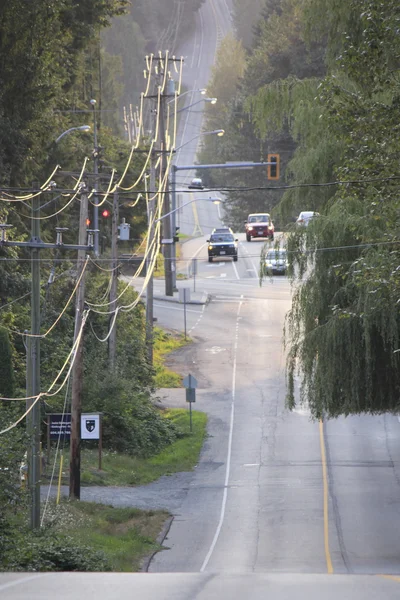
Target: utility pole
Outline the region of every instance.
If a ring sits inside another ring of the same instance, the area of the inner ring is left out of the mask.
[[[98,143],[97,134],[96,103],[96,99],[91,99],[90,103],[93,109],[93,122],[94,148],[93,152],[94,164],[94,187],[95,191],[94,196],[93,222],[94,236],[94,248],[95,256],[98,257],[99,255],[99,206],[98,187],[99,183],[98,176],[98,164],[99,150]]]
[[[40,401],[36,401],[41,391],[40,378],[40,249],[55,250],[76,250],[86,252],[93,249],[92,236],[90,231],[87,245],[84,237],[79,238],[83,240],[83,245],[64,244],[62,238],[65,228],[56,228],[57,235],[55,243],[47,243],[42,241],[40,237],[40,195],[34,195],[32,199],[32,233],[31,238],[28,242],[11,241],[7,240],[7,230],[13,226],[0,222],[0,247],[17,247],[31,250],[31,334],[28,338],[27,349],[27,364],[26,368],[27,380],[27,396],[33,397],[27,400],[26,407],[29,412],[27,416],[27,427],[30,443],[28,451],[28,479],[31,498],[31,509],[30,518],[32,530],[40,527]],[[52,191],[54,185],[50,185],[48,189],[42,192]]]
[[[80,341],[75,348],[74,361],[72,371],[71,427],[70,444],[70,470],[69,493],[70,498],[80,499],[81,441],[82,386],[83,382],[83,343],[81,337]],[[85,274],[82,275],[78,288],[76,302],[74,341],[75,342],[82,326],[84,306],[85,286]],[[86,185],[81,194],[80,216],[79,227],[79,245],[84,246],[86,240],[87,230],[88,208],[88,199]],[[78,249],[77,272],[78,279],[81,276],[85,261],[86,249]]]
[[[114,311],[110,316],[109,326],[114,322],[114,325],[111,331],[108,344],[109,358],[109,363],[112,370],[115,368],[116,356],[116,347],[117,339],[116,330],[115,313],[117,306],[116,302],[118,286],[118,252],[117,248],[118,236],[119,210],[119,199],[118,188],[116,189],[113,196],[113,205],[111,229],[111,238],[112,268],[110,294],[110,311]]]
[[[172,260],[173,256],[172,245],[173,247],[172,217],[170,216],[163,221],[163,238],[165,239],[164,246],[164,261],[165,283],[165,294],[168,296],[173,296],[174,286],[172,269],[175,265]],[[160,126],[162,171],[162,179],[165,175],[166,171],[166,141],[165,114],[165,101],[166,95],[162,95],[160,101]],[[169,177],[167,179],[165,185],[164,199],[163,204],[163,215],[170,213]]]
[[[153,323],[154,319],[153,306],[153,274],[151,261],[151,257],[148,252],[146,262],[146,275],[151,271],[146,290],[146,341],[147,355],[149,364],[153,364]],[[155,201],[156,179],[155,163],[154,158],[154,153],[152,153],[150,161],[150,184],[148,208],[148,247],[150,248],[154,241],[155,225],[154,221],[155,217]]]
[[[31,442],[28,454],[28,480],[31,499],[31,509],[30,520],[32,529],[40,528],[40,401],[36,398],[40,392],[40,263],[40,252],[38,248],[32,248],[31,253],[31,335],[28,339],[28,360],[27,364],[28,396],[34,397],[26,401],[27,409],[31,409],[28,414],[27,425],[28,435]],[[40,222],[39,218],[40,196],[32,198],[31,243],[40,243]]]

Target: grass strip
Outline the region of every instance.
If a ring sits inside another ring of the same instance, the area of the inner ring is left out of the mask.
[[[102,469],[98,470],[98,450],[83,447],[86,442],[82,442],[81,461],[81,485],[130,486],[148,484],[162,476],[180,472],[192,470],[199,460],[200,453],[206,433],[207,415],[196,411],[192,411],[193,429],[191,433],[189,426],[189,412],[187,408],[181,409],[171,409],[164,411],[165,418],[171,419],[180,430],[180,437],[173,443],[158,454],[149,458],[138,458],[104,449],[102,457]],[[64,466],[62,480],[62,484],[67,484],[69,476],[68,467],[68,448],[64,452]],[[51,454],[48,472],[52,469],[54,455]],[[58,465],[56,465],[56,473],[58,473]],[[44,476],[44,482],[48,479]]]
[[[88,546],[103,553],[113,572],[126,572],[139,571],[144,558],[160,548],[157,538],[169,514],[165,511],[145,511],[134,508],[115,508],[107,505],[85,502],[71,502],[65,499],[57,506],[51,503],[49,510],[48,521],[52,522],[52,527],[62,534],[66,534],[76,540],[77,545]]]
[[[153,361],[155,372],[155,384],[156,388],[177,388],[182,386],[182,376],[166,367],[164,363],[166,355],[190,343],[190,339],[185,340],[183,334],[179,334],[168,332],[155,326],[154,331]]]

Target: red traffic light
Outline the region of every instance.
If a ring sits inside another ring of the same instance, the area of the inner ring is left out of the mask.
[[[86,220],[86,226],[89,226],[91,223],[90,219],[88,217]]]
[[[110,215],[110,211],[108,209],[104,209],[102,212],[102,216],[105,218],[108,218]]]

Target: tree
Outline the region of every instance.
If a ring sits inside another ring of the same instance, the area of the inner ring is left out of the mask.
[[[12,354],[12,350],[8,332],[4,327],[0,327],[0,396],[5,397],[14,397],[14,376]]]
[[[396,182],[391,178],[397,174],[399,157],[398,126],[400,115],[398,68],[400,46],[397,31],[400,9],[397,2],[386,2],[353,0],[348,3],[337,3],[324,18],[329,27],[311,21],[309,30],[322,31],[331,39],[331,27],[336,28],[338,22],[347,22],[347,28],[338,44],[338,39],[328,49],[328,57],[333,51],[340,52],[335,62],[330,60],[329,72],[316,89],[315,102],[319,108],[313,118],[315,131],[317,117],[323,124],[323,133],[341,151],[335,153],[334,174],[338,180],[365,182],[358,185],[341,186],[327,204],[320,203],[326,213],[306,228],[299,229],[289,237],[288,248],[291,259],[293,277],[300,282],[306,273],[306,279],[296,287],[287,326],[288,358],[288,404],[292,408],[297,401],[294,388],[294,376],[299,371],[302,380],[301,399],[308,401],[313,417],[319,418],[368,412],[373,414],[399,411],[400,373],[400,318],[398,301],[400,289],[398,269],[399,194]],[[293,115],[299,129],[306,125],[308,113],[300,111]],[[309,4],[318,8],[309,19],[314,19],[328,8],[324,1]]]

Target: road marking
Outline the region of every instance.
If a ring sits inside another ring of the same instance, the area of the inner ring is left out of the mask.
[[[228,275],[225,273],[221,273],[220,276],[220,278],[224,278]]]
[[[207,305],[203,305],[200,316],[199,317],[195,324],[194,324],[192,328],[190,328],[188,332],[189,334],[197,327],[201,320],[204,314],[205,306]]]
[[[215,534],[208,552],[200,569],[200,572],[204,572],[212,555],[220,534],[223,524],[226,506],[230,471],[230,467],[232,451],[233,428],[234,422],[235,403],[236,383],[237,355],[238,348],[240,314],[242,303],[240,301],[237,312],[235,335],[232,381],[232,393],[230,423],[228,447],[226,465],[225,482],[219,522]]]
[[[154,306],[157,306],[164,309],[179,311],[182,311],[184,305],[182,304],[180,308],[168,305],[168,301],[167,300],[165,304],[155,303],[154,302]],[[196,314],[200,314],[198,313],[202,311],[190,309],[186,309],[186,312],[194,313]]]
[[[261,466],[260,465],[260,463],[248,463],[246,464],[242,465],[245,467]]]
[[[255,265],[246,247],[247,246],[242,245],[242,242],[240,242],[240,245],[242,249],[244,249],[245,252],[250,260],[250,261],[252,265],[252,269],[255,273],[257,278],[259,275],[259,273],[255,266]],[[247,271],[251,271],[251,269],[247,269]]]
[[[191,63],[191,67],[192,69],[194,65],[194,61],[196,56],[196,52],[195,52],[197,44],[197,35],[198,29],[199,28],[195,27],[195,37],[194,41],[192,58]],[[198,15],[196,13],[196,21]]]
[[[322,463],[323,481],[323,502],[324,524],[324,539],[325,555],[328,574],[333,574],[333,569],[329,546],[329,537],[328,492],[328,479],[327,472],[326,453],[324,435],[323,422],[321,419],[319,423],[321,454]]]
[[[192,236],[196,236],[197,232],[199,235],[203,235],[203,233],[199,220],[196,202],[195,200],[192,204],[193,216],[194,216],[195,226],[193,231]],[[193,192],[192,194],[191,192],[190,197],[194,199]]]
[[[383,574],[379,574],[378,576],[383,578],[398,582],[400,583],[400,577],[398,576],[389,575]]]
[[[201,25],[201,34],[200,51],[199,51],[197,67],[199,68],[201,63],[201,59],[203,50],[204,36],[204,22],[203,17],[201,9],[199,12]]]
[[[30,576],[24,577],[22,577],[5,584],[0,584],[0,591],[28,582],[38,578],[44,577],[48,573],[37,573],[35,574]]]
[[[241,280],[240,279],[237,268],[234,261],[233,263],[232,261],[232,264],[237,280]]]

